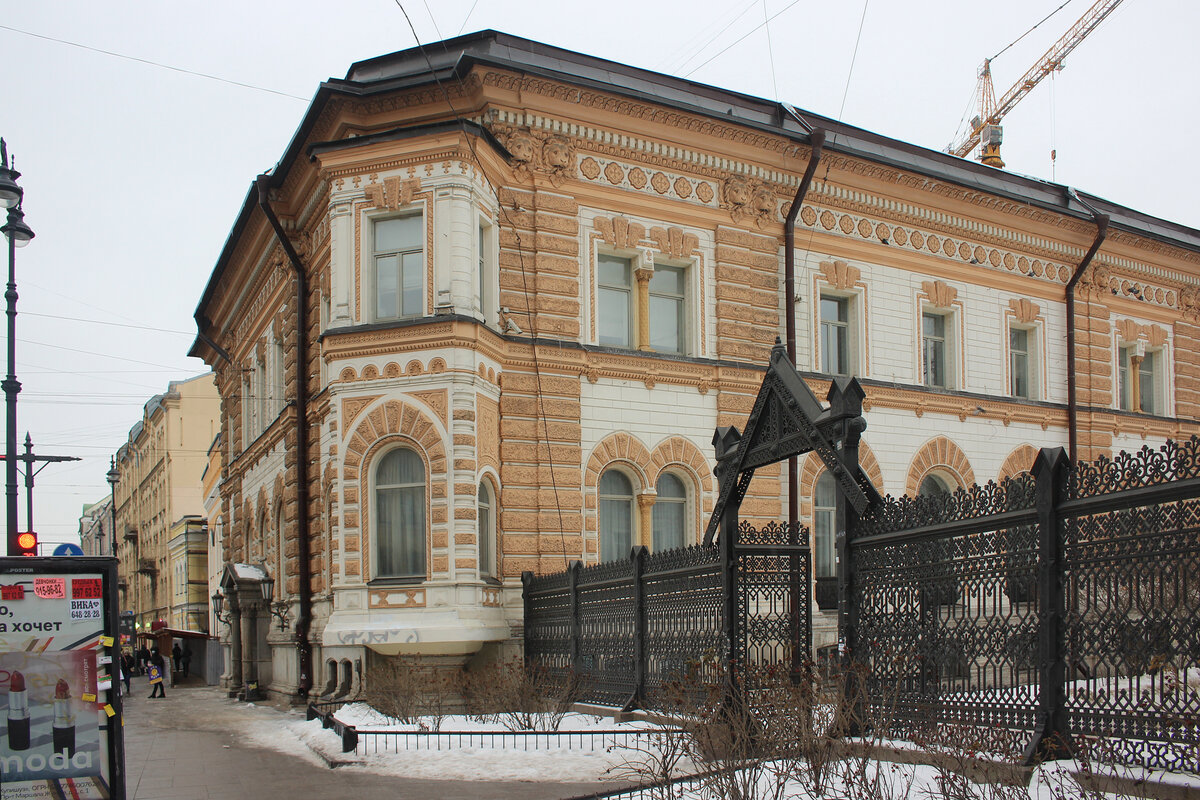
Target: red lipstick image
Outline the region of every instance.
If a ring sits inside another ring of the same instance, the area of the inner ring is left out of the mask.
[[[30,719],[24,675],[19,671],[15,671],[11,674],[8,698],[8,748],[14,751],[30,749]]]
[[[75,754],[75,716],[72,712],[69,685],[64,679],[59,679],[56,684],[53,706],[53,720],[52,731],[54,752],[64,752],[69,758]]]

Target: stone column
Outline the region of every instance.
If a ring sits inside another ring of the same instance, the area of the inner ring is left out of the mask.
[[[253,603],[246,603],[240,618],[240,626],[239,637],[241,641],[242,683],[246,688],[248,697],[250,684],[257,682],[256,626],[257,604]]]
[[[1140,354],[1135,354],[1130,356],[1130,410],[1136,412],[1141,412],[1140,395],[1140,366],[1144,359],[1144,355]]]
[[[657,498],[657,492],[653,489],[648,489],[637,495],[639,520],[637,541],[633,544],[650,548],[652,543],[652,510]]]
[[[650,340],[649,301],[648,284],[653,275],[653,268],[640,267],[634,270],[634,275],[636,280],[637,332],[637,350],[642,351],[651,351]]]
[[[229,688],[236,689],[242,685],[242,664],[241,609],[240,605],[236,600],[236,591],[226,591],[229,598],[230,625],[228,625],[230,646],[230,663]]]

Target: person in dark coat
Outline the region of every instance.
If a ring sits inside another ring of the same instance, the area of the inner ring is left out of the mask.
[[[190,670],[190,663],[192,655],[189,644],[185,643],[182,649],[182,674],[185,678],[189,676]]]
[[[140,671],[144,674],[148,667],[151,655],[144,641],[137,652],[137,662]]]
[[[121,679],[125,687],[125,693],[128,695],[131,691],[130,681],[136,665],[136,661],[132,653],[128,651],[124,651],[120,657]]]
[[[179,643],[177,640],[173,645],[171,653],[172,653],[172,670],[174,674],[179,674],[182,670],[182,651]]]
[[[165,694],[164,683],[166,679],[166,667],[165,660],[156,646],[151,653],[149,662],[150,666],[150,681],[153,687],[150,699],[159,698],[165,698]]]

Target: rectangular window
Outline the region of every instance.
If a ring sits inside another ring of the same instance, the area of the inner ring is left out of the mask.
[[[922,319],[923,384],[927,386],[939,388],[949,388],[948,367],[948,353],[946,329],[946,315],[924,312]]]
[[[1134,411],[1132,389],[1131,359],[1136,348],[1130,347],[1120,347],[1118,357],[1118,408],[1129,411]]]
[[[1010,328],[1010,392],[1012,396],[1028,399],[1032,397],[1031,384],[1031,368],[1030,345],[1031,335],[1029,330],[1018,328]]]
[[[684,324],[685,308],[686,271],[681,268],[656,266],[649,282],[649,311],[650,345],[656,352],[683,353],[685,349],[685,328]]]
[[[382,320],[418,316],[424,312],[423,283],[423,219],[420,214],[379,220],[374,223],[374,246],[376,319]]]
[[[1138,369],[1139,408],[1141,412],[1151,414],[1158,414],[1163,412],[1158,403],[1158,364],[1160,355],[1159,351],[1145,352]]]
[[[630,260],[606,255],[599,255],[597,259],[598,278],[597,315],[598,342],[602,345],[627,348],[632,345],[632,306],[631,265]]]
[[[849,299],[822,295],[820,299],[820,368],[823,373],[835,375],[850,375],[852,371],[850,353]]]

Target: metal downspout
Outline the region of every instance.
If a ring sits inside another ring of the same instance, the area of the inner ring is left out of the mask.
[[[1090,212],[1097,227],[1097,234],[1092,244],[1066,286],[1065,293],[1067,337],[1067,387],[1069,455],[1072,465],[1078,462],[1078,407],[1077,403],[1075,302],[1074,294],[1076,286],[1105,239],[1110,219],[1108,215],[1099,212],[1081,199],[1073,189],[1068,188],[1069,194]]]
[[[305,698],[312,687],[312,657],[310,641],[308,637],[312,613],[309,523],[308,449],[307,344],[307,304],[308,284],[304,266],[270,205],[266,174],[256,178],[260,206],[290,262],[296,277],[296,363],[297,471],[299,591],[299,614],[295,633],[299,662],[298,694]]]
[[[810,133],[811,156],[785,221],[785,291],[784,310],[787,354],[794,367],[796,362],[795,289],[795,223],[799,212],[821,158],[825,139],[825,129],[815,128]],[[788,459],[788,525],[794,526],[799,522],[798,459],[794,456]]]

